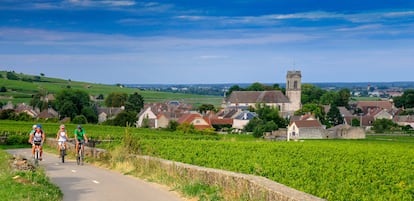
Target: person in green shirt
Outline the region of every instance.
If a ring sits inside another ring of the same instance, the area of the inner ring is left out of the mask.
[[[79,153],[79,145],[80,143],[83,144],[88,142],[88,140],[85,129],[80,125],[78,125],[74,132],[74,138],[76,142],[76,153]],[[84,151],[84,146],[82,146],[82,151]]]

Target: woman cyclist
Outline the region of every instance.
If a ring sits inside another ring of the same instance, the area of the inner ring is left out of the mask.
[[[30,134],[29,142],[32,143],[32,154],[34,158],[35,150],[35,146],[39,146],[40,152],[40,156],[39,160],[42,160],[42,155],[43,151],[42,150],[42,146],[45,140],[45,134],[42,129],[42,127],[39,123],[36,127],[34,132]]]
[[[69,138],[66,131],[65,127],[62,123],[62,125],[60,125],[60,129],[57,132],[56,140],[58,141],[58,148],[59,154],[61,151],[61,146],[63,143],[66,150],[67,148],[66,142],[67,142]],[[60,158],[60,154],[59,155]]]

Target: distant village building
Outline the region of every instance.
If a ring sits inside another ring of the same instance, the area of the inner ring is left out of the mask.
[[[265,105],[277,108],[281,113],[282,116],[292,116],[294,112],[301,108],[301,71],[288,71],[286,78],[286,95],[279,90],[265,91],[233,91],[230,96],[225,99],[223,103],[223,108],[256,107],[257,104],[265,104]]]

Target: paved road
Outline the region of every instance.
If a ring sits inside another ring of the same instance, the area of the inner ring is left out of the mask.
[[[76,201],[80,200],[85,201],[112,201],[116,200],[123,201],[180,201],[184,200],[175,193],[161,186],[151,183],[146,182],[130,176],[126,176],[116,172],[86,164],[82,166],[78,166],[75,161],[68,161],[63,164],[59,161],[59,158],[55,155],[44,153],[44,160],[39,163],[45,167],[47,175],[51,178],[52,182],[58,185],[64,194],[64,201]],[[14,154],[20,154],[28,157],[32,154],[30,149],[18,149],[14,150],[8,150],[9,153]]]

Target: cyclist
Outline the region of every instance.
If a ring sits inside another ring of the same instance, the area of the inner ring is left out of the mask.
[[[61,150],[61,146],[63,143],[66,150],[67,148],[66,142],[67,142],[69,138],[67,134],[67,132],[64,125],[62,125],[64,124],[60,125],[60,129],[57,132],[56,140],[58,141],[58,148],[59,154]],[[60,158],[60,154],[59,155]]]
[[[29,133],[29,138],[28,142],[31,143],[30,139],[30,135],[31,135],[36,131],[36,127],[37,125],[36,124],[32,126],[32,129]]]
[[[78,125],[74,132],[74,136],[76,143],[76,152],[78,155],[79,151],[79,143],[83,144],[88,142],[88,138],[87,138],[85,129],[80,126],[82,125]],[[82,151],[84,151],[84,146],[82,146]]]
[[[42,155],[43,151],[42,150],[42,146],[44,142],[45,138],[45,134],[43,130],[42,131],[42,127],[39,123],[36,127],[34,132],[30,134],[29,142],[32,143],[32,154],[34,158],[35,150],[35,146],[38,145],[40,150],[40,156],[39,160],[42,160]]]

